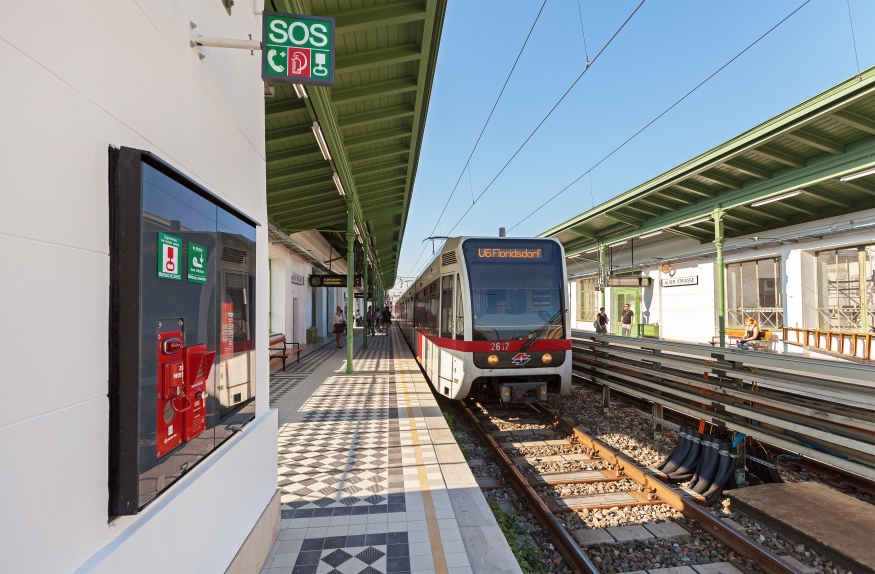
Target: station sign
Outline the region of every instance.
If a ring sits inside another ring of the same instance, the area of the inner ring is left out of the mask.
[[[347,275],[311,275],[309,283],[311,287],[347,287]],[[356,275],[354,278],[354,287],[362,287],[361,275]]]
[[[291,273],[291,283],[299,285],[303,285],[305,284],[305,280],[304,276],[295,273]]]
[[[365,294],[362,292],[360,293],[356,292],[358,293],[354,293],[354,298],[357,299],[364,299]],[[373,293],[368,293],[367,296],[367,300],[369,301],[373,300]]]
[[[694,276],[690,277],[683,277],[665,278],[661,280],[661,285],[664,287],[680,286],[689,285],[698,285],[698,276]]]
[[[263,12],[262,60],[262,78],[265,82],[324,86],[333,87],[335,83],[335,22],[333,18],[271,12]]]

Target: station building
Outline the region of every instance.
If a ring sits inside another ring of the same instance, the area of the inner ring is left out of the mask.
[[[566,250],[573,329],[592,332],[599,307],[606,307],[610,334],[621,334],[621,315],[627,302],[634,313],[632,335],[709,344],[731,344],[744,331],[746,318],[752,317],[769,336],[769,350],[842,360],[865,361],[875,360],[875,69],[869,69],[748,131],[542,234],[560,239]]]
[[[49,2],[35,15],[31,6],[15,2],[0,5],[0,103],[0,196],[2,367],[0,421],[0,569],[7,572],[259,572],[280,529],[280,496],[277,486],[277,411],[269,407],[269,336],[276,333],[305,347],[327,337],[336,305],[352,311],[353,287],[310,288],[310,277],[323,275],[363,275],[378,304],[385,284],[392,285],[413,184],[445,6],[444,1],[370,4],[355,0],[340,7],[318,0],[189,0],[174,2]],[[336,26],[336,89],[264,84],[259,51],[200,46],[198,36],[257,42],[266,11],[332,16]]]

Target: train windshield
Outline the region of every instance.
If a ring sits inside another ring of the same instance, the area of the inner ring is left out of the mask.
[[[464,242],[463,247],[471,289],[473,330],[473,340],[499,340],[564,339],[564,318],[563,257],[560,246],[552,241],[543,240],[469,239]]]

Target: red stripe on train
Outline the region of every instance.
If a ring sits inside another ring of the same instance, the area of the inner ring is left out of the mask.
[[[500,341],[463,341],[438,336],[417,328],[416,333],[428,339],[439,347],[465,352],[484,352],[501,351],[512,352],[519,351],[527,341],[518,340]],[[571,339],[537,339],[526,351],[551,351],[572,350]],[[416,349],[421,357],[421,349]],[[500,348],[495,347],[500,344]]]

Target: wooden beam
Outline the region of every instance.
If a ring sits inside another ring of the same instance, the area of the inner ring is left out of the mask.
[[[771,179],[771,172],[762,168],[754,166],[746,162],[736,159],[733,159],[722,162],[726,166],[741,172],[759,179],[766,180]]]
[[[846,149],[845,145],[811,133],[800,129],[793,132],[787,132],[786,136],[826,152],[837,155],[844,154]]]
[[[804,159],[788,153],[781,151],[769,146],[764,145],[755,149],[755,151],[761,154],[792,167],[799,168],[804,168],[806,164]]]
[[[875,120],[869,118],[860,114],[846,110],[843,110],[832,113],[833,116],[842,123],[863,131],[873,134],[875,134]]]

